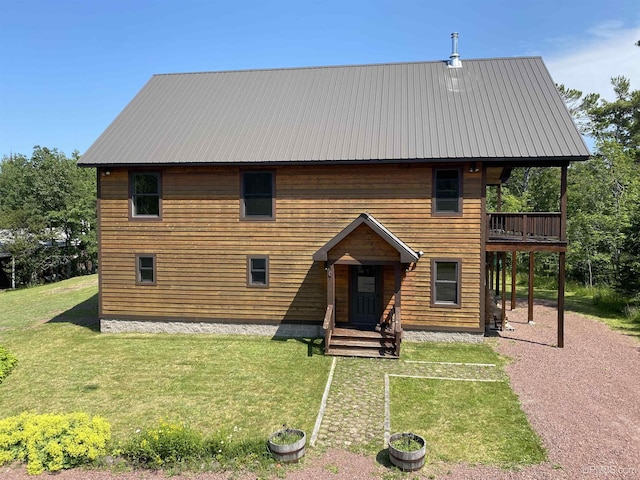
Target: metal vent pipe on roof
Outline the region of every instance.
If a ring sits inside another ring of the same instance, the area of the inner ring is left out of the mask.
[[[460,68],[462,65],[459,57],[458,50],[458,33],[454,31],[451,35],[452,41],[452,53],[450,59],[448,63],[449,67],[456,68]]]

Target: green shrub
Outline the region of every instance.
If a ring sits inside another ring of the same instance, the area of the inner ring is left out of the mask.
[[[11,371],[17,363],[17,358],[7,350],[4,347],[0,346],[0,383],[2,383],[3,379],[8,376]]]
[[[81,413],[57,414],[38,414],[26,412],[19,415],[0,420],[0,465],[14,461],[22,461],[27,463],[27,473],[32,474],[39,474],[45,471],[57,471],[74,467],[94,461],[106,454],[106,447],[111,435],[109,422],[100,417],[90,418],[87,414]]]
[[[191,463],[204,457],[206,452],[205,441],[200,433],[183,424],[161,422],[157,428],[151,428],[138,432],[135,437],[122,446],[122,455],[136,466],[154,469],[164,467],[174,467],[178,465]]]

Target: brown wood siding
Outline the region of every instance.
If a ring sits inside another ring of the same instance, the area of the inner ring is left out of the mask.
[[[276,175],[276,222],[243,222],[239,220],[239,167],[178,167],[162,169],[163,210],[161,222],[130,221],[128,217],[128,171],[112,168],[110,176],[100,176],[101,260],[101,306],[104,319],[132,316],[222,320],[305,321],[321,322],[326,308],[326,274],[323,263],[312,261],[312,255],[361,213],[369,213],[415,250],[425,254],[403,280],[402,301],[402,324],[429,327],[479,327],[480,301],[481,175],[463,168],[465,197],[462,217],[431,216],[431,167],[418,165],[364,165],[360,166],[297,166],[272,168]],[[431,275],[430,258],[454,257],[462,259],[461,309],[430,308]],[[246,288],[246,255],[269,255],[269,287],[262,289]],[[155,254],[157,261],[157,286],[135,286],[135,253]],[[340,295],[349,288],[340,279],[347,276],[336,272],[337,319],[348,313],[348,301]],[[387,256],[388,243],[370,239]],[[385,291],[394,286],[385,269]]]
[[[355,261],[359,262],[378,261],[400,261],[400,256],[397,250],[388,243],[369,227],[363,224],[359,226],[345,238],[332,248],[328,253],[328,257],[329,261]]]

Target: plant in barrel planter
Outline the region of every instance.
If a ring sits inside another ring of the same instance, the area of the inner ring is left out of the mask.
[[[391,462],[403,471],[415,471],[421,469],[425,462],[426,446],[426,441],[419,435],[407,432],[393,434],[389,439],[389,444],[388,449]]]
[[[288,427],[284,424],[282,429],[276,432],[271,435],[268,440],[268,448],[274,459],[284,463],[296,463],[305,455],[306,435],[304,431]]]

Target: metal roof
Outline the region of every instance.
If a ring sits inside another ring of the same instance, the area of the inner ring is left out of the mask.
[[[583,160],[590,154],[540,57],[523,57],[473,60],[465,60],[460,68],[450,68],[445,61],[408,63],[154,75],[130,103],[80,159],[82,165],[138,165],[238,163],[339,162],[473,159],[484,160]]]

